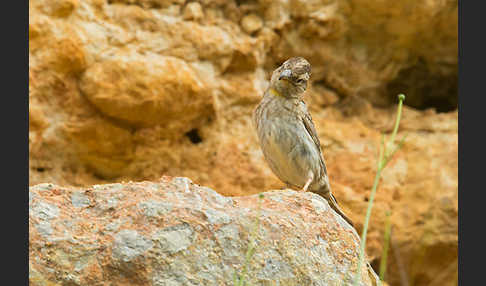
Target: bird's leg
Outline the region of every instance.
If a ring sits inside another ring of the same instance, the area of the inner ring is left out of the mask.
[[[306,192],[309,186],[312,181],[312,178],[309,178],[309,179],[305,184],[302,190],[304,192]]]
[[[302,187],[302,191],[307,192],[307,190],[309,186],[313,180],[313,174],[310,174],[309,178],[306,182],[303,188]]]

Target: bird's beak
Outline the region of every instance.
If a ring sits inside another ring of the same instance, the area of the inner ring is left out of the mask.
[[[287,69],[283,70],[280,74],[278,79],[280,80],[283,79],[289,79],[291,75],[291,71],[292,70]]]

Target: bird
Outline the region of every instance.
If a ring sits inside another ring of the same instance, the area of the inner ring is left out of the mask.
[[[275,175],[290,188],[303,191],[310,191],[319,195],[327,200],[331,208],[352,226],[353,222],[345,215],[338,205],[336,198],[332,194],[325,162],[316,130],[310,113],[302,97],[307,88],[311,73],[311,65],[304,57],[291,57],[274,70],[271,77],[269,86],[264,93],[263,97],[253,112],[252,119],[265,160]]]

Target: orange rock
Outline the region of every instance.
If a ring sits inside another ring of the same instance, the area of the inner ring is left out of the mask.
[[[135,126],[148,126],[161,125],[169,131],[183,133],[198,126],[203,119],[213,115],[213,100],[204,82],[200,80],[192,68],[183,61],[172,57],[161,57],[155,56],[147,62],[144,57],[134,54],[123,54],[109,60],[94,65],[85,72],[80,83],[81,90],[87,99],[105,115],[121,120]]]

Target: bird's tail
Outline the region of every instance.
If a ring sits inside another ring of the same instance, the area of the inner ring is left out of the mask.
[[[329,192],[330,197],[330,201],[329,199],[328,201],[332,209],[334,210],[344,219],[352,226],[354,227],[354,225],[352,221],[347,217],[339,207],[339,206],[334,196],[330,193]]]
[[[326,187],[316,192],[316,193],[325,198],[328,202],[331,208],[335,211],[345,220],[352,226],[354,227],[354,223],[346,216],[340,208],[337,202],[337,201],[331,192],[327,184]]]

